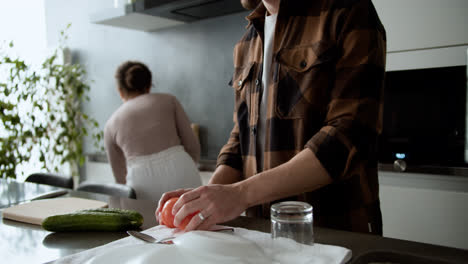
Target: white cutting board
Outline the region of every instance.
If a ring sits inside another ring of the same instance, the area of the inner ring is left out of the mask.
[[[39,200],[17,205],[4,209],[2,213],[3,218],[32,224],[41,225],[42,221],[47,217],[54,215],[72,213],[78,210],[100,208],[107,207],[107,203],[101,201],[71,197],[65,198],[56,198]]]

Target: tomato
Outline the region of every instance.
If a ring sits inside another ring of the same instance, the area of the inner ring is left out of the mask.
[[[161,224],[165,225],[170,228],[174,228],[175,227],[173,223],[174,219],[174,215],[172,213],[172,209],[174,205],[178,199],[178,197],[174,197],[166,201],[161,212],[161,219],[160,224]]]
[[[161,211],[161,215],[160,224],[166,225],[167,227],[171,228],[175,228],[174,223],[174,215],[172,214],[172,210],[174,205],[177,201],[179,197],[173,197],[165,202],[165,203],[162,210]],[[200,212],[198,211],[192,214],[188,215],[180,224],[179,228],[185,230],[186,227],[190,221],[193,217],[194,216]]]

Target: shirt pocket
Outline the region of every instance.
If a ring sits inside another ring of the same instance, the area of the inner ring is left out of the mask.
[[[255,63],[254,62],[250,62],[243,66],[235,68],[235,70],[232,78],[229,84],[237,91],[239,91],[247,85],[247,82],[250,76],[251,78],[251,71]]]
[[[251,105],[250,98],[250,91],[249,87],[252,85],[253,73],[255,62],[250,62],[240,67],[236,67],[234,71],[233,76],[229,84],[234,89],[235,95],[235,101],[237,110],[241,104],[246,103],[249,109]]]
[[[275,110],[277,117],[285,119],[291,119],[304,118],[315,110],[315,113],[324,111],[328,101],[328,93],[329,87],[333,84],[334,66],[332,62],[334,57],[334,50],[331,45],[320,42],[319,43],[291,48],[285,48],[279,51],[277,58],[277,75],[276,105]]]

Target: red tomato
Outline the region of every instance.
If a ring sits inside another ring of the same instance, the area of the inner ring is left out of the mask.
[[[161,216],[160,223],[161,224],[165,225],[170,228],[175,228],[174,223],[174,216],[172,213],[172,209],[174,205],[178,199],[178,197],[174,197],[166,201],[161,212]],[[193,217],[194,216],[200,212],[198,211],[186,217],[181,223],[179,227],[179,228],[184,230],[185,229],[187,225]]]
[[[174,205],[178,199],[178,197],[174,197],[166,201],[161,212],[161,219],[160,223],[170,228],[174,228],[175,227],[173,223],[174,219],[174,215],[172,213],[172,209]]]

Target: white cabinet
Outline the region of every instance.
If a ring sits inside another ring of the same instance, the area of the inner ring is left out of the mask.
[[[375,6],[381,20],[387,32],[387,43],[389,52],[452,46],[457,45],[464,45],[468,44],[468,0],[372,0]]]
[[[388,237],[459,248],[468,249],[468,230],[466,226],[468,222],[468,178],[438,175],[430,175],[407,173],[379,172],[381,205],[383,221],[383,236]]]

